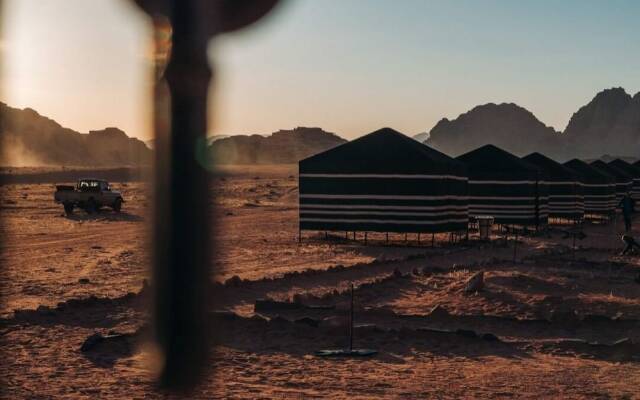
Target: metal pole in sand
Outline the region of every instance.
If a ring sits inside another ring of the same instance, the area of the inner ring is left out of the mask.
[[[612,238],[613,236],[612,243],[612,248],[615,248],[615,245],[617,233],[617,217],[614,209],[614,220],[613,233]]]
[[[354,286],[352,282],[351,284],[350,292],[351,296],[350,312],[349,331],[349,352],[352,352],[353,348],[353,343],[354,321]]]
[[[513,263],[517,262],[516,261],[517,252],[518,234],[517,230],[515,230],[514,250],[513,257]]]

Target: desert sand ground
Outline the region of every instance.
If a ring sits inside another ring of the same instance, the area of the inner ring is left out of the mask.
[[[216,368],[188,398],[341,398],[358,399],[381,398],[640,398],[640,285],[633,281],[640,269],[638,257],[619,257],[621,224],[588,224],[574,254],[571,239],[557,226],[546,235],[520,237],[514,262],[514,240],[449,244],[445,235],[437,238],[435,248],[426,234],[418,245],[416,235],[392,235],[388,244],[382,235],[370,235],[368,246],[337,233],[326,240],[322,234],[305,233],[302,243],[297,242],[297,182],[295,166],[223,167],[212,179],[212,200],[217,204],[216,273],[212,275],[212,287],[221,297],[216,307],[211,323],[222,334],[210,361]],[[142,329],[148,318],[142,281],[148,278],[148,185],[138,182],[114,182],[127,199],[121,215],[105,210],[91,217],[80,211],[68,218],[52,200],[53,183],[22,179],[0,187],[2,251],[0,338],[4,352],[0,372],[5,381],[0,396],[15,399],[83,398],[100,399],[173,398],[157,392]],[[380,350],[377,356],[358,359],[324,359],[313,356],[315,349],[346,347],[349,282],[355,283],[355,346]],[[132,334],[104,342],[85,352],[79,350],[86,339],[96,332]],[[477,271],[485,271],[485,289],[465,294],[465,281]],[[255,311],[255,299],[274,299]]]

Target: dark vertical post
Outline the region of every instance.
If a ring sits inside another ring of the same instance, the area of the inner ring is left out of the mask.
[[[364,235],[364,243],[366,246],[367,242],[367,232],[365,232]]]
[[[354,322],[354,286],[352,282],[351,284],[351,288],[350,292],[351,296],[350,313],[349,330],[349,351],[351,352],[353,349],[353,344]]]
[[[207,35],[204,21],[200,17],[199,2],[193,0],[171,1],[172,43],[171,56],[165,74],[171,98],[170,105],[171,117],[168,137],[159,138],[156,152],[154,228],[154,277],[153,282],[156,292],[154,301],[155,315],[155,334],[163,356],[161,384],[173,388],[187,387],[195,383],[202,373],[207,359],[208,341],[206,310],[209,304],[208,295],[211,217],[209,207],[211,199],[206,168],[201,163],[206,161],[206,150],[203,146],[207,130],[207,95],[212,74],[207,57]]]
[[[431,245],[432,249],[435,245],[435,233],[432,233],[432,238]]]
[[[207,360],[209,332],[206,310],[211,306],[209,297],[211,233],[213,229],[210,208],[211,195],[208,184],[206,135],[207,131],[207,97],[212,74],[207,57],[207,46],[210,38],[219,33],[238,29],[257,21],[274,7],[278,0],[245,1],[241,2],[193,0],[134,0],[154,21],[156,41],[156,56],[169,54],[158,52],[162,28],[169,21],[172,29],[170,59],[164,74],[165,79],[154,86],[154,125],[156,140],[154,177],[153,240],[153,286],[155,290],[152,307],[154,316],[153,333],[159,351],[160,378],[161,385],[172,390],[189,389],[201,376]],[[156,64],[156,78],[160,78],[165,64],[161,61]],[[166,85],[170,95],[166,97]]]
[[[386,232],[386,243],[390,242],[389,241],[389,234],[390,233]]]
[[[513,260],[514,264],[516,262],[517,250],[518,237],[518,233],[516,229],[515,234],[514,247]]]
[[[418,233],[417,236],[417,240],[419,246],[420,244],[420,235],[422,234]]]

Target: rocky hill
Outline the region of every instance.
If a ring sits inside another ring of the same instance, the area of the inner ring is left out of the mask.
[[[591,102],[579,109],[572,117],[564,132],[558,132],[542,123],[529,111],[515,104],[487,104],[476,107],[453,120],[443,119],[434,126],[426,143],[450,155],[458,155],[483,145],[491,143],[521,156],[536,151],[557,159],[582,158],[596,158],[606,153],[635,158],[640,157],[640,92],[632,97],[621,88],[612,88],[598,93]]]
[[[524,155],[536,151],[547,154],[553,143],[559,141],[561,135],[552,128],[545,125],[541,122],[529,111],[515,104],[510,103],[496,104],[490,103],[478,106],[460,116],[454,120],[442,119],[432,129],[427,143],[435,148],[452,156],[456,156],[486,144],[492,144],[519,155]]]
[[[232,136],[214,141],[209,147],[212,162],[219,164],[274,164],[295,163],[302,159],[326,150],[346,142],[347,141],[333,133],[327,132],[319,128],[298,127],[292,130],[280,130],[268,136],[256,135],[242,135]]]
[[[411,137],[415,140],[420,142],[424,142],[429,139],[429,132],[421,132]]]
[[[592,101],[574,113],[565,131],[570,147],[575,149],[584,157],[598,157],[605,153],[634,157],[640,157],[640,92],[632,97],[621,88],[613,88],[598,93]]]
[[[212,144],[214,142],[221,139],[229,137],[228,135],[212,135],[207,137],[207,144],[208,146]],[[147,146],[148,148],[153,149],[154,149],[155,145],[155,139],[151,139],[144,142]]]
[[[87,133],[80,133],[62,126],[53,120],[38,114],[35,110],[28,108],[22,110],[10,107],[0,102],[0,137],[2,141],[2,154],[0,154],[0,164],[5,165],[18,166],[27,165],[31,166],[42,165],[86,166],[90,167],[103,166],[135,166],[149,163],[151,156],[151,150],[140,140],[128,137],[122,130],[112,127]]]

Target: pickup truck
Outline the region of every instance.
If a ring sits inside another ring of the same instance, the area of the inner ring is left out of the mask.
[[[124,201],[120,192],[112,189],[107,181],[98,179],[87,178],[78,180],[75,186],[67,185],[56,185],[56,191],[54,194],[54,201],[63,205],[66,213],[71,214],[75,207],[83,208],[89,214],[96,212],[102,207],[109,207],[118,213],[120,210]]]

